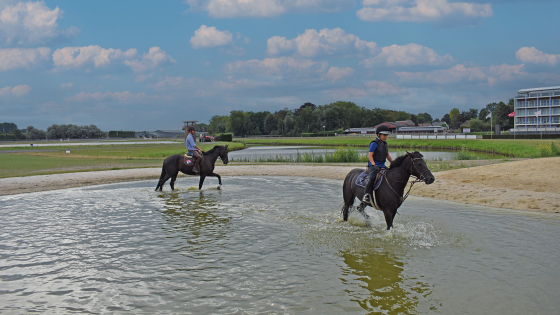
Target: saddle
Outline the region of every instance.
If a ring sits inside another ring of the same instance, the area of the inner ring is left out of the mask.
[[[365,187],[369,180],[368,172],[367,171],[363,171],[358,177],[355,182],[356,185],[365,188]],[[387,171],[387,169],[385,168],[381,168],[376,177],[374,186],[373,187],[373,191],[377,190],[381,184],[383,177]]]
[[[194,164],[194,160],[193,156],[191,156],[187,154],[185,154],[184,157],[184,164],[187,166],[193,166]]]
[[[380,186],[382,182],[383,178],[386,174],[387,170],[386,168],[381,168],[383,169],[380,169],[375,179],[375,183],[373,187],[373,191],[371,200],[371,204],[375,209],[380,210],[380,208],[378,204],[377,205],[377,200],[375,192]],[[369,178],[367,170],[361,173],[358,177],[355,182],[356,185],[361,187],[365,189],[365,187],[369,180]]]
[[[195,158],[193,156],[186,154],[184,154],[184,164],[187,166],[194,166]],[[201,161],[200,164],[201,165],[204,161],[204,156],[203,156]]]

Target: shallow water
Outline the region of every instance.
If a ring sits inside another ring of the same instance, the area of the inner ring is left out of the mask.
[[[223,190],[216,190],[216,179],[207,179],[203,191],[196,190],[197,178],[181,176],[175,186],[180,188],[172,193],[167,185],[163,193],[154,192],[155,182],[151,181],[106,185],[0,197],[0,312],[5,315],[44,310],[50,313],[123,313],[166,314],[179,313],[202,314],[246,313],[373,314],[557,314],[559,295],[560,219],[556,216],[509,211],[410,197],[401,208],[392,231],[386,232],[383,216],[369,207],[370,221],[353,212],[349,222],[340,222],[342,181],[292,177],[224,177]]]
[[[301,154],[325,155],[325,153],[332,153],[337,149],[332,147],[306,146],[248,146],[246,149],[237,151],[229,152],[228,157],[233,161],[239,161],[254,160],[265,158],[288,157],[295,158],[298,153]],[[459,153],[455,152],[435,151],[423,150],[421,152],[426,160],[455,160]],[[390,152],[391,157],[394,158],[405,154],[405,150],[397,149]],[[360,155],[367,155],[368,149],[356,149]]]

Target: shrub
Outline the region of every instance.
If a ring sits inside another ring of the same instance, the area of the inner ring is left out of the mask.
[[[217,137],[217,141],[221,141],[230,142],[233,140],[233,136],[232,133],[222,133],[224,134],[219,134]]]

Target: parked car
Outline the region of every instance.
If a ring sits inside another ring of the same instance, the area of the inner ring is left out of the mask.
[[[211,136],[207,133],[209,132],[201,132],[199,135],[199,142],[209,142],[214,141],[214,136]]]

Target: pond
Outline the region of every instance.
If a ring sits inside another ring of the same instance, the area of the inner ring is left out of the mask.
[[[370,221],[353,212],[349,222],[341,222],[342,181],[321,179],[284,177],[224,177],[223,190],[216,190],[216,182],[209,182],[201,192],[193,188],[199,183],[195,177],[179,177],[176,191],[153,192],[155,181],[113,184],[0,197],[1,232],[0,237],[0,313],[17,314],[25,312],[73,313],[198,314],[264,313],[311,314],[408,314],[427,313],[452,314],[557,314],[560,277],[560,220],[557,216],[511,211],[410,197],[401,208],[392,231],[387,232],[382,214],[369,208]]]
[[[304,154],[325,155],[325,153],[332,153],[337,149],[333,147],[306,146],[247,146],[247,149],[230,152],[228,155],[231,161],[244,161],[249,162],[278,157],[284,157],[295,158],[298,153],[302,155]],[[428,161],[438,160],[443,161],[452,160],[456,160],[459,153],[455,152],[421,150],[421,152]],[[405,154],[406,150],[402,149],[394,149],[389,152],[392,158]],[[359,148],[357,152],[361,155],[367,155],[368,151],[366,148]]]

